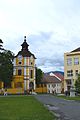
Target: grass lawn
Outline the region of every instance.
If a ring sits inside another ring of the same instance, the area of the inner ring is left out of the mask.
[[[45,108],[44,107],[44,106],[33,97],[35,96],[4,96],[6,97],[2,96],[4,97],[0,97],[0,120],[53,120],[56,118]]]
[[[75,100],[80,101],[80,96],[71,97],[69,96],[57,96],[57,97],[69,100]]]

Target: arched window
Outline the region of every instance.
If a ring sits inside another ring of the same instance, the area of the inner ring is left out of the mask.
[[[31,70],[30,73],[30,78],[33,78],[33,70]]]
[[[18,69],[18,75],[22,75],[22,70],[20,69]]]

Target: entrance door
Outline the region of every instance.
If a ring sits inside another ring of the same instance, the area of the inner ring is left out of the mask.
[[[32,93],[33,88],[34,90],[34,86],[33,82],[30,82],[29,85],[29,89]]]

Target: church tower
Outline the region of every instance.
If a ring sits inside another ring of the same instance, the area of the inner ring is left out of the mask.
[[[17,55],[15,57],[13,63],[13,68],[14,68],[13,72],[13,76],[12,87],[15,88],[21,88],[23,92],[23,93],[28,91],[32,91],[35,90],[35,59],[36,59],[34,55],[34,54],[31,53],[28,48],[29,46],[26,41],[26,36],[24,36],[24,41],[21,46],[22,46],[21,52],[20,50]]]

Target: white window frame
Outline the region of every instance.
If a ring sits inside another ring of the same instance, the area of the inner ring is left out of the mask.
[[[72,65],[72,58],[68,58],[67,61],[67,65]]]
[[[74,65],[78,65],[79,63],[79,58],[74,58]]]

